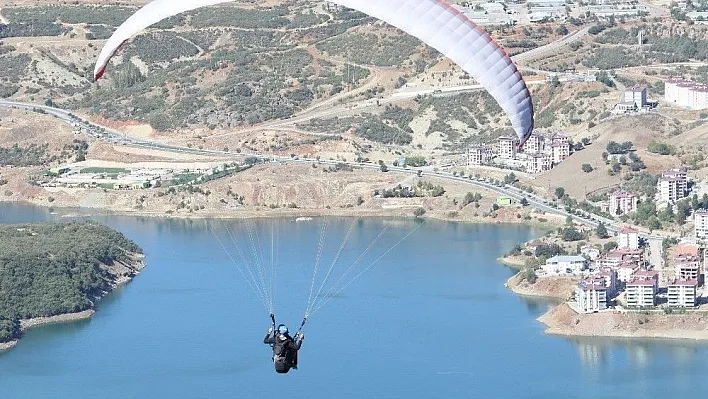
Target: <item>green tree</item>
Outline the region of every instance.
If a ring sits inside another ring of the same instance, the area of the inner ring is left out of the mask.
[[[520,202],[520,204],[524,207],[528,206],[529,204],[528,200],[524,197],[523,197]]]
[[[565,195],[565,189],[562,187],[557,187],[555,190],[555,194],[558,199],[560,199],[564,197]]]
[[[589,173],[593,171],[593,169],[591,165],[589,164],[583,164],[582,167],[582,171],[586,173]]]
[[[603,251],[605,252],[609,252],[617,248],[618,246],[617,242],[612,241],[605,243],[603,246]]]
[[[675,215],[673,210],[673,206],[669,203],[659,214],[659,220],[662,222],[670,222],[675,220]]]
[[[609,237],[609,235],[604,223],[600,222],[599,223],[596,229],[596,235],[600,238],[604,239]]]
[[[578,241],[582,239],[583,239],[583,234],[574,228],[567,228],[563,230],[562,237],[563,241]]]
[[[525,267],[522,276],[524,280],[525,280],[530,284],[534,284],[537,280],[537,276],[534,268],[530,267]]]
[[[426,211],[423,207],[419,207],[415,209],[413,213],[416,218],[419,218],[423,216],[426,212]]]
[[[517,181],[517,179],[516,175],[512,172],[510,173],[504,177],[504,183],[507,184],[511,184]]]

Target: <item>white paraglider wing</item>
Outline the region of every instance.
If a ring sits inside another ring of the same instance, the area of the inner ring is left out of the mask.
[[[520,73],[510,58],[493,40],[487,33],[446,2],[439,0],[333,0],[334,3],[360,11],[390,24],[419,39],[448,57],[482,85],[499,104],[509,117],[512,125],[522,145],[533,131],[533,104],[527,87]],[[133,15],[117,29],[105,45],[98,58],[94,73],[96,80],[102,76],[110,59],[125,41],[149,26],[163,19],[186,11],[230,1],[226,0],[154,0]]]

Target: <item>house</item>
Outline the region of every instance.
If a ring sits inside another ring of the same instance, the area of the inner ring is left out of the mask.
[[[679,254],[674,258],[675,262],[675,278],[682,280],[693,280],[700,281],[700,262],[698,258],[694,256],[687,254]]]
[[[650,307],[655,305],[656,301],[656,294],[658,290],[658,277],[655,272],[645,271],[638,271],[633,276],[631,280],[626,284],[625,295],[626,305],[629,307]]]
[[[708,210],[701,209],[694,212],[694,233],[695,237],[702,239],[708,238]]]
[[[688,280],[676,279],[668,284],[667,289],[668,306],[673,307],[695,307],[697,304],[697,294],[698,280]]]
[[[631,227],[624,227],[618,231],[618,248],[620,249],[639,250],[639,232]]]
[[[615,192],[610,195],[609,211],[613,214],[620,215],[636,211],[638,203],[638,197],[634,193],[619,191]]]
[[[542,270],[549,275],[576,275],[580,274],[582,270],[586,269],[587,265],[587,260],[581,256],[573,256],[559,255],[548,259],[545,264],[541,266]]]
[[[498,138],[498,147],[497,152],[499,157],[505,159],[514,159],[517,153],[518,141],[517,137],[509,137],[503,136]]]
[[[492,151],[491,147],[482,145],[478,145],[469,147],[468,152],[467,167],[476,166],[488,164],[492,158]]]
[[[608,297],[604,279],[600,278],[589,277],[580,281],[577,286],[575,292],[575,298],[580,312],[585,313],[592,313],[607,309],[607,301]]]

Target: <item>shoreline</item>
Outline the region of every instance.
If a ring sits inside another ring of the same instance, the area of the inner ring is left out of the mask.
[[[611,310],[598,313],[586,314],[576,314],[566,302],[551,309],[536,320],[546,326],[545,334],[565,337],[596,338],[646,339],[659,340],[679,340],[708,342],[708,313],[695,311],[682,314],[675,314],[667,315],[662,313],[646,315],[640,312],[615,312]],[[669,323],[667,328],[652,329],[656,324]],[[697,328],[687,329],[685,325],[690,323]],[[568,317],[574,319],[571,323],[566,324],[560,321],[569,321]]]
[[[338,209],[309,209],[299,208],[291,209],[287,208],[271,209],[251,209],[235,212],[226,213],[202,211],[198,213],[170,213],[142,210],[115,210],[97,207],[93,208],[86,208],[67,206],[55,206],[36,203],[24,200],[12,200],[0,199],[0,204],[19,204],[48,209],[61,218],[87,218],[95,215],[106,216],[128,216],[146,218],[181,220],[205,220],[210,219],[223,221],[236,220],[270,219],[287,218],[312,218],[331,217],[354,218],[381,219],[391,218],[417,220],[432,220],[455,223],[501,225],[520,225],[540,229],[555,229],[560,223],[552,223],[550,218],[545,221],[538,221],[538,219],[522,219],[496,220],[492,218],[477,217],[473,218],[453,218],[435,214],[433,210],[421,217],[416,217],[404,212],[400,208],[367,210],[361,209],[352,210],[348,208]]]
[[[125,285],[131,281],[146,267],[143,254],[135,253],[131,253],[132,263],[126,264],[116,261],[114,267],[109,267],[108,271],[115,276],[115,280],[111,285],[110,290],[104,292],[102,296],[93,300],[97,302],[115,289]],[[56,324],[68,323],[90,319],[96,312],[95,307],[81,311],[72,313],[67,313],[51,316],[46,316],[20,320],[20,331],[23,333],[33,328],[47,325]],[[6,342],[0,342],[0,354],[17,346],[22,338]],[[126,271],[133,274],[126,274]]]
[[[68,313],[51,316],[33,318],[20,320],[20,331],[23,333],[33,328],[54,324],[69,323],[89,319],[97,312],[93,309],[88,309],[83,311],[72,313]],[[0,343],[0,353],[7,351],[15,347],[19,344],[21,338],[14,340]]]
[[[525,283],[520,275],[524,272],[520,270],[508,279],[504,286],[520,297],[541,298],[560,302],[536,319],[545,326],[544,334],[572,338],[644,339],[661,340],[684,340],[708,343],[708,312],[695,310],[691,310],[681,313],[665,314],[664,312],[618,311],[611,309],[597,313],[583,314],[576,313],[568,304],[569,294],[568,289],[575,284],[572,278],[557,278],[539,277],[536,283],[532,284]]]

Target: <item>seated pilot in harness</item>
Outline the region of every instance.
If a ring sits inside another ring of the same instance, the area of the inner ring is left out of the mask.
[[[281,373],[286,373],[291,369],[297,369],[298,360],[297,355],[305,336],[300,332],[296,333],[294,338],[289,335],[288,329],[285,325],[281,324],[275,329],[271,326],[267,334],[264,339],[264,344],[270,344],[273,349],[273,361],[276,372]]]

